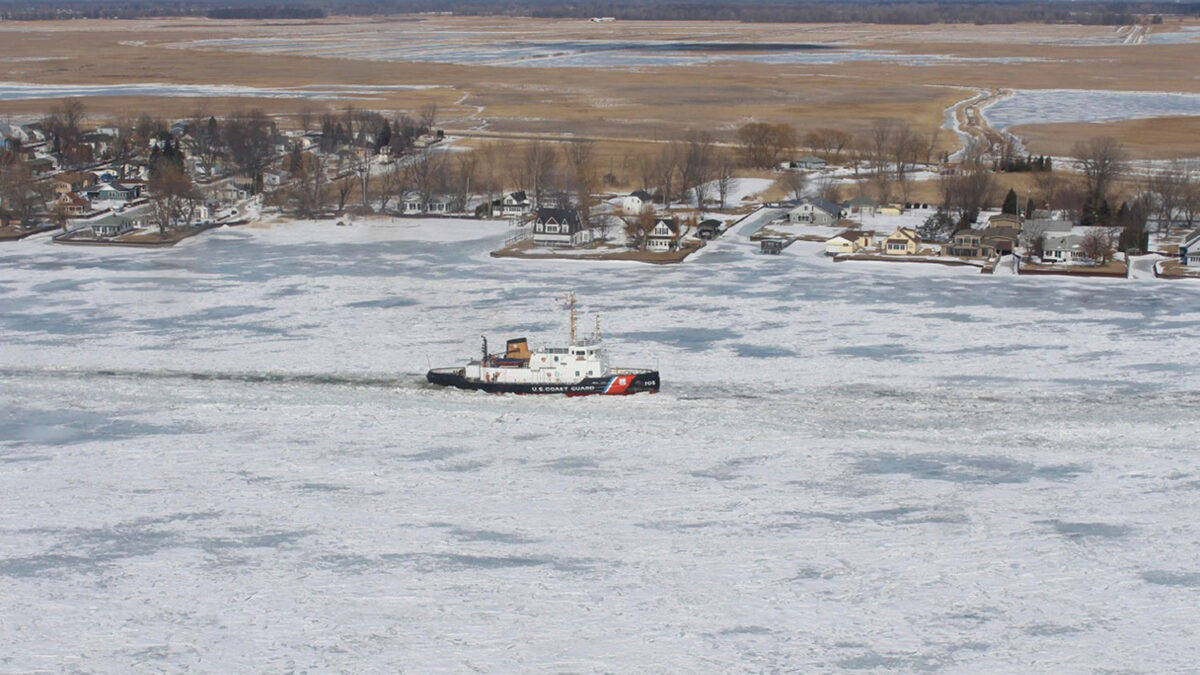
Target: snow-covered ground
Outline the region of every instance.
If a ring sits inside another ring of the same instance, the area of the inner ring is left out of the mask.
[[[217,229],[166,250],[82,249],[52,245],[41,235],[0,249],[0,671],[661,672],[785,671],[1184,672],[1200,660],[1200,454],[1195,452],[1200,398],[1200,284],[985,276],[973,268],[828,262],[819,244],[799,243],[772,257],[732,232],[683,265],[490,259],[506,232],[503,223],[402,219],[342,227],[327,223]],[[477,353],[479,336],[561,339],[566,319],[554,300],[573,288],[587,311],[598,311],[618,364],[659,367],[665,384],[660,395],[577,399],[495,396],[429,388],[420,376],[428,366],[457,363]]]

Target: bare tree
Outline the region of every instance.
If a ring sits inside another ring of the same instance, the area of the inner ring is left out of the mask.
[[[386,166],[380,174],[379,186],[380,202],[380,212],[386,212],[389,203],[392,198],[398,194],[402,180],[402,168],[399,162],[392,162]]]
[[[566,144],[563,149],[563,162],[567,171],[567,180],[570,192],[574,194],[575,203],[581,222],[586,229],[592,227],[592,216],[596,205],[593,194],[598,181],[594,164],[594,143],[589,140],[578,140]]]
[[[908,124],[897,124],[891,139],[891,158],[895,171],[895,180],[900,190],[901,201],[907,203],[911,193],[911,184],[909,180],[909,172],[918,162],[926,147],[926,140],[922,135],[916,132]]]
[[[479,164],[479,156],[474,152],[462,152],[455,155],[454,162],[453,178],[455,211],[466,211],[468,202],[473,189]]]
[[[443,154],[426,147],[410,158],[405,166],[404,179],[405,185],[418,193],[422,204],[422,208],[430,202],[434,196],[444,185],[446,172]]]
[[[702,208],[705,199],[706,186],[713,171],[714,139],[708,132],[689,131],[686,138],[686,147],[682,153],[680,176],[685,199],[690,190],[694,195],[697,208]]]
[[[1161,228],[1164,233],[1169,235],[1171,223],[1176,216],[1184,210],[1184,206],[1192,189],[1191,178],[1185,169],[1177,163],[1167,169],[1154,174],[1147,180],[1147,187],[1155,196],[1155,211]]]
[[[372,175],[372,166],[373,152],[363,149],[356,154],[354,162],[354,170],[359,179],[363,211],[370,211],[369,196],[369,188]]]
[[[1101,227],[1093,228],[1085,235],[1080,243],[1080,251],[1083,256],[1099,264],[1106,264],[1112,259],[1116,249],[1117,238],[1113,229]]]
[[[1048,224],[1028,221],[1022,226],[1019,237],[1020,243],[1025,250],[1027,255],[1039,258],[1044,257],[1046,235],[1049,229]]]
[[[188,132],[184,142],[191,154],[199,160],[205,176],[210,179],[214,176],[214,169],[218,159],[224,152],[223,138],[218,120],[213,116],[207,114],[202,110],[197,110],[193,115],[188,126]]]
[[[298,120],[300,124],[302,132],[306,134],[310,131],[314,118],[316,112],[313,106],[309,104],[305,104],[301,106],[298,115]]]
[[[514,173],[514,182],[530,193],[534,209],[541,207],[549,187],[551,179],[557,167],[557,154],[541,141],[534,141],[528,145],[513,167]]]
[[[334,183],[334,189],[337,200],[337,212],[342,213],[348,200],[350,194],[355,186],[355,182],[349,177],[345,177],[338,180]]]
[[[735,184],[734,171],[736,167],[733,156],[728,151],[719,151],[716,155],[715,164],[716,185],[720,201],[721,210],[727,208],[727,199]]]
[[[794,199],[799,200],[803,198],[809,182],[807,173],[797,170],[787,170],[784,174],[781,180]]]
[[[223,141],[232,160],[242,174],[254,179],[256,184],[262,171],[271,159],[273,150],[272,138],[273,134],[273,124],[268,116],[260,109],[235,112],[224,122],[222,131]]]
[[[504,154],[502,147],[494,142],[482,144],[474,153],[478,155],[478,162],[476,170],[477,184],[477,190],[484,195],[488,217],[493,216],[493,204],[500,198],[500,194],[503,189],[501,178],[503,171],[502,165]]]
[[[75,167],[88,160],[86,147],[81,144],[83,133],[82,126],[86,117],[86,108],[81,98],[67,98],[60,103],[50,107],[48,115],[42,121],[43,127],[52,134],[55,146],[65,165]]]
[[[37,220],[37,216],[44,211],[46,203],[51,195],[51,183],[37,180],[29,163],[20,157],[0,170],[0,202],[12,217],[22,226],[32,226]]]
[[[781,157],[795,149],[797,143],[795,129],[786,124],[771,124],[763,122],[753,122],[742,126],[737,133],[737,137],[742,146],[746,163],[750,166],[761,168],[773,168],[778,166]]]
[[[996,188],[995,175],[984,162],[984,152],[981,145],[976,141],[969,141],[963,155],[962,170],[956,174],[941,177],[941,185],[945,210],[957,214],[959,227],[975,222],[979,213],[991,200]]]
[[[286,197],[289,207],[301,217],[311,217],[320,213],[324,206],[326,175],[322,158],[318,154],[294,152],[287,166],[292,178],[287,190]]]
[[[680,143],[675,142],[664,145],[659,154],[655,166],[655,181],[662,193],[664,206],[669,206],[675,198],[676,177],[679,171],[682,158],[685,152],[685,147]]]
[[[1191,229],[1200,213],[1200,180],[1196,174],[1190,170],[1184,170],[1185,184],[1181,205],[1182,213],[1186,227]]]
[[[1072,149],[1072,154],[1080,171],[1085,178],[1086,195],[1093,203],[1098,204],[1105,200],[1113,183],[1122,176],[1126,169],[1128,154],[1120,143],[1112,137],[1103,136],[1076,143]]]
[[[644,251],[648,242],[649,237],[657,223],[657,216],[652,206],[646,206],[640,211],[631,213],[619,210],[616,215],[624,222],[624,231],[628,240],[640,251]]]
[[[819,183],[817,187],[817,196],[821,199],[833,203],[840,203],[842,200],[841,186],[830,177],[826,175]]]
[[[174,163],[164,162],[151,178],[147,186],[150,193],[151,215],[153,222],[158,226],[160,235],[176,225],[190,223],[191,205],[201,200],[188,174]]]
[[[431,132],[435,129],[438,113],[438,106],[433,103],[422,106],[419,112],[419,124],[427,133]]]
[[[828,161],[836,161],[840,160],[842,152],[852,141],[851,135],[845,131],[829,128],[819,128],[805,135],[804,144],[816,152],[820,152]]]

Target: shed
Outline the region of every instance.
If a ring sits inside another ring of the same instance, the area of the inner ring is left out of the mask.
[[[761,240],[760,245],[760,253],[779,255],[789,242],[787,240],[775,238],[771,238]]]

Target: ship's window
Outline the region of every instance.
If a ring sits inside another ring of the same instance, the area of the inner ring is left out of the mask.
[[[559,361],[559,357],[558,356],[554,356],[554,361],[557,362]]]
[[[578,377],[580,376],[580,371],[575,371],[575,376]]]

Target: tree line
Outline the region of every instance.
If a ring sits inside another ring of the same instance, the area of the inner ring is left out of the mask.
[[[915,25],[949,23],[1002,24],[1026,22],[1104,25],[1129,25],[1149,15],[1161,21],[1161,15],[1200,15],[1200,6],[1193,3],[1142,2],[1118,3],[1098,1],[1063,3],[1044,3],[1021,0],[1010,2],[950,2],[939,0],[899,2],[876,1],[838,2],[827,0],[784,2],[777,0],[596,0],[587,3],[562,0],[320,0],[264,6],[252,0],[52,0],[35,4],[11,0],[0,4],[0,18],[8,20],[41,20],[83,18],[131,18],[165,16],[207,16],[226,19],[313,19],[329,14],[374,15],[446,12],[469,15],[503,15],[551,18],[584,18],[607,15],[622,20],[698,20],[767,23],[863,23]]]

